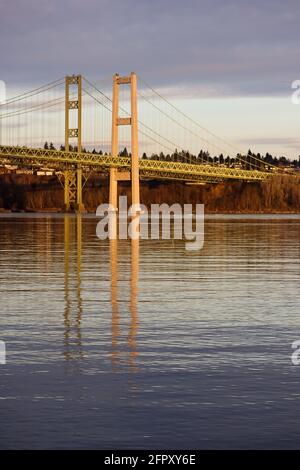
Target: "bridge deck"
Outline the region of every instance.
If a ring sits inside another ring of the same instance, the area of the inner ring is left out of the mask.
[[[56,171],[62,171],[73,166],[80,165],[88,170],[92,169],[100,171],[115,167],[121,170],[130,170],[131,162],[130,158],[106,156],[90,153],[81,153],[12,146],[0,146],[0,164],[14,164],[24,167],[48,166]],[[256,170],[247,170],[235,168],[222,167],[217,165],[201,164],[191,164],[179,162],[171,162],[141,159],[139,163],[140,176],[142,177],[183,180],[184,181],[221,181],[229,179],[232,180],[261,181],[272,177],[274,173]]]

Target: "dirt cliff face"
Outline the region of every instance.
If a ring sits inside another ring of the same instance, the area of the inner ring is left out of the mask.
[[[201,186],[190,186],[183,183],[175,182],[145,181],[141,182],[141,202],[148,206],[152,203],[182,204],[187,203],[204,203],[206,212],[218,212],[222,213],[245,212],[249,213],[258,212],[300,212],[300,179],[285,176],[278,176],[269,181],[256,183],[234,182],[215,184],[209,184]],[[25,210],[29,211],[50,210],[63,211],[63,190],[56,176],[45,176],[6,174],[0,176],[0,208],[10,210]],[[95,212],[98,205],[104,202],[108,202],[108,177],[91,177],[85,187],[83,193],[84,204],[88,212]],[[127,195],[130,204],[130,184],[122,182],[119,186],[119,194]]]

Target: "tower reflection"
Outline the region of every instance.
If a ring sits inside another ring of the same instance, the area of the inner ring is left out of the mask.
[[[130,349],[130,365],[133,369],[137,369],[136,359],[138,355],[137,348],[138,319],[138,288],[139,266],[139,239],[131,239],[131,277],[130,282],[131,286],[130,307],[131,320],[129,333],[128,338],[128,342]]]
[[[113,370],[115,371],[118,369],[119,359],[120,354],[118,350],[118,345],[120,334],[120,318],[118,300],[118,239],[110,239],[110,262],[111,284],[111,296],[112,318],[111,328],[112,348],[111,357]]]
[[[138,318],[138,288],[139,266],[139,239],[132,240],[131,244],[130,285],[130,323],[129,330],[126,341],[129,351],[126,355],[128,364],[132,372],[137,371],[137,359],[138,355],[137,348]],[[118,241],[117,237],[114,239],[110,239],[110,261],[111,283],[112,327],[111,331],[112,337],[112,349],[111,358],[113,371],[118,371],[123,360],[122,355],[122,348],[121,319],[118,298]]]
[[[138,301],[139,254],[139,239],[131,240],[130,271],[130,299],[129,304],[130,320],[128,330],[126,328],[126,319],[124,313],[120,308],[119,299],[119,276],[120,262],[118,249],[119,242],[117,237],[109,240],[110,286],[110,297],[112,314],[111,323],[111,358],[112,370],[115,372],[119,371],[122,365],[126,364],[133,373],[137,370]],[[64,347],[63,354],[66,361],[74,363],[84,357],[82,340],[81,325],[83,310],[81,272],[82,274],[82,216],[64,215]]]
[[[64,356],[67,361],[79,359],[83,356],[81,330],[82,308],[81,285],[81,267],[82,245],[82,218],[80,214],[75,218],[69,215],[65,215],[64,218],[64,296],[65,303],[64,316]],[[72,257],[72,248],[75,243],[76,249],[76,261]],[[75,291],[75,300],[71,297]],[[73,276],[74,271],[76,271],[76,277]],[[76,320],[73,322],[73,315]]]

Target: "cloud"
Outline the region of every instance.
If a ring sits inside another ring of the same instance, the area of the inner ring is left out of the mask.
[[[267,148],[272,151],[272,148],[275,152],[283,154],[282,149],[296,151],[300,154],[300,138],[288,137],[273,137],[269,136],[271,137],[255,138],[239,139],[238,142],[242,145],[248,145],[248,147],[263,150]],[[294,159],[296,154],[294,151]]]
[[[300,12],[300,4],[292,0],[285,1],[269,0],[246,2],[239,0],[151,0],[87,0],[83,1],[75,0],[39,0],[15,1],[3,0],[0,22],[1,60],[1,78],[10,83],[28,84],[46,82],[69,73],[81,73],[94,80],[105,76],[110,77],[114,72],[127,73],[134,70],[156,87],[167,88],[193,95],[190,90],[200,90],[200,95],[229,96],[289,94],[291,81],[300,77],[298,62],[298,20]]]

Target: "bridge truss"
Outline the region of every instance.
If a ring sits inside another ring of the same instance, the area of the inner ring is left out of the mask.
[[[79,164],[85,172],[94,171],[107,173],[110,168],[116,168],[122,171],[130,171],[131,167],[131,158],[115,156],[94,154],[89,152],[76,152],[51,150],[9,146],[0,146],[0,164],[5,165],[9,164],[29,168],[39,168],[47,166],[57,172],[64,172],[76,169]],[[255,170],[247,170],[236,168],[229,168],[216,165],[202,164],[193,164],[178,162],[170,162],[148,159],[147,160],[139,159],[139,169],[140,177],[145,178],[154,178],[179,180],[191,182],[209,182],[213,181],[218,182],[228,180],[261,181],[266,180],[272,177],[274,173]]]

